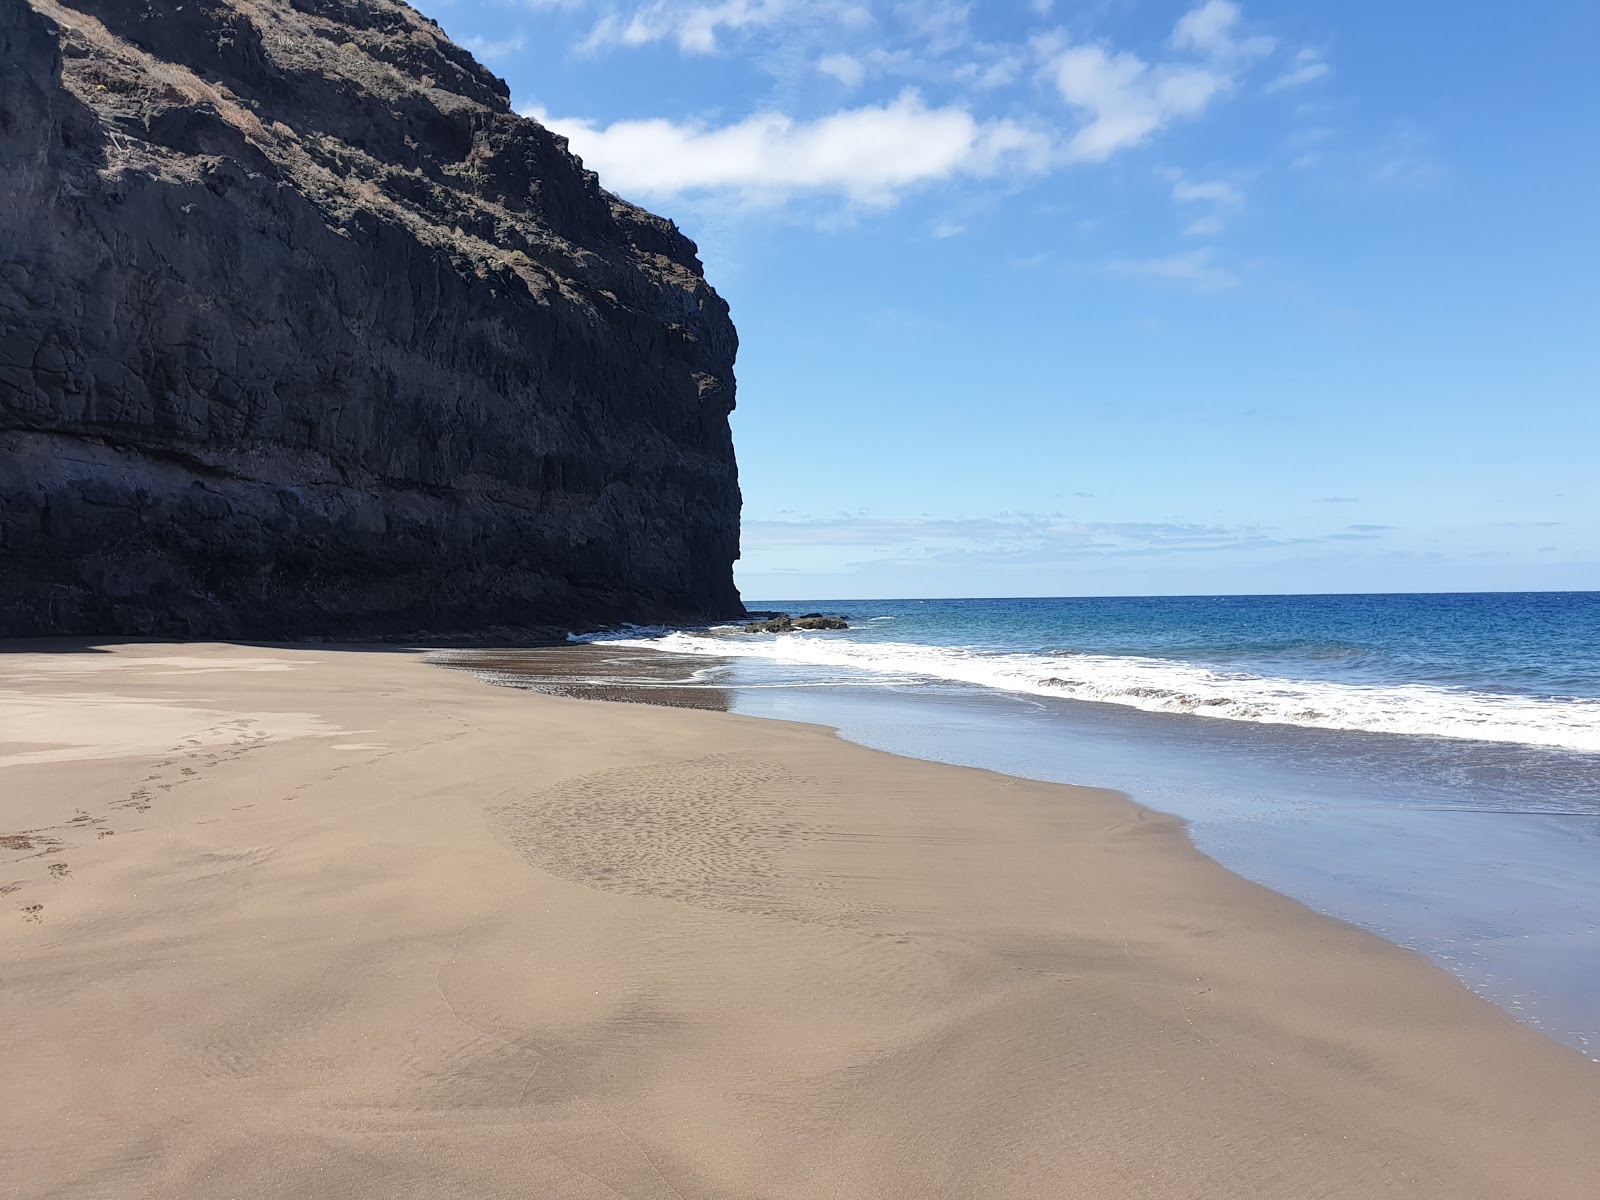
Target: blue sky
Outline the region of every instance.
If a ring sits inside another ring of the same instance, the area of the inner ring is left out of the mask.
[[[561,131],[610,189],[674,218],[695,240],[742,333],[735,432],[746,501],[741,585],[747,598],[1545,589],[1600,589],[1600,71],[1600,4],[1577,0],[1510,6],[1466,0],[1344,0],[1336,4],[1163,0],[918,3],[839,0],[422,0],[421,7],[509,82],[516,106]]]

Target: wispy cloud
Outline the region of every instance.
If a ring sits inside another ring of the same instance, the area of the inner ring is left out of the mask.
[[[1242,203],[1243,197],[1239,189],[1233,184],[1223,180],[1193,180],[1179,171],[1171,175],[1173,199],[1180,203],[1211,203],[1232,207]]]
[[[1226,224],[1227,216],[1244,205],[1244,195],[1238,186],[1226,180],[1216,179],[1196,179],[1179,170],[1166,172],[1172,186],[1172,199],[1177,204],[1191,209],[1200,208],[1199,215],[1190,220],[1184,230],[1186,236],[1202,237],[1220,235]]]
[[[747,520],[743,527],[742,544],[747,570],[776,570],[776,564],[808,571],[849,571],[886,568],[1047,566],[1107,558],[1259,550],[1278,546],[1324,543],[1377,536],[1373,533],[1338,532],[1308,537],[1287,537],[1261,527],[1233,527],[1173,522],[1079,522],[1057,515],[1022,513],[979,518],[888,518],[854,516],[808,521]]]
[[[1303,49],[1297,52],[1288,68],[1266,86],[1265,91],[1269,93],[1300,87],[1331,75],[1331,68],[1318,52],[1310,49]]]
[[[798,193],[835,193],[866,205],[891,205],[908,189],[957,176],[993,176],[1008,170],[1039,171],[1048,163],[1049,147],[1043,136],[1009,120],[982,121],[961,107],[929,107],[915,91],[907,90],[888,104],[843,110],[813,121],[799,121],[778,112],[759,113],[725,126],[664,120],[621,121],[605,127],[531,110],[527,113],[569,138],[573,149],[614,190],[626,195],[655,197],[708,192],[734,194],[751,203],[776,203]]]
[[[525,50],[526,40],[524,36],[518,34],[502,39],[488,39],[478,36],[469,37],[462,40],[461,45],[483,62],[497,62]]]
[[[591,51],[613,45],[635,47],[659,41],[673,41],[684,53],[707,54],[717,52],[719,33],[770,25],[785,17],[793,7],[790,0],[727,0],[713,4],[674,2],[670,0],[656,0],[626,15],[611,12],[600,18],[580,48]]]
[[[937,53],[961,48],[971,41],[969,26],[972,4],[946,0],[903,0],[895,6],[895,14],[899,22],[913,38],[927,45],[930,50]]]
[[[1434,153],[1425,132],[1412,124],[1400,124],[1376,141],[1357,145],[1328,127],[1315,127],[1298,132],[1288,141],[1292,168],[1318,177],[1336,188],[1378,194],[1410,194],[1425,192],[1447,181],[1450,174]]]
[[[1204,293],[1220,292],[1237,287],[1240,282],[1237,276],[1217,263],[1214,252],[1209,246],[1194,250],[1150,258],[1115,260],[1106,264],[1105,269],[1109,274],[1125,278],[1165,283]]]
[[[835,53],[824,56],[818,60],[817,67],[820,72],[835,79],[849,89],[853,90],[863,82],[867,69],[860,59],[848,54]]]
[[[1363,156],[1367,182],[1378,191],[1413,192],[1427,190],[1444,181],[1448,174],[1430,148],[1427,137],[1418,129],[1408,126],[1399,129],[1367,155]]]

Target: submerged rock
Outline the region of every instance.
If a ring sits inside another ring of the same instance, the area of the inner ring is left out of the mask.
[[[743,612],[732,580],[740,502],[729,426],[737,339],[724,302],[705,282],[695,246],[672,224],[608,194],[555,133],[511,111],[505,86],[411,7],[384,0],[0,0],[0,635],[121,633],[179,636],[389,636],[616,621],[678,621]]]

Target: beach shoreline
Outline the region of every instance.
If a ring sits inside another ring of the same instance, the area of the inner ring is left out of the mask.
[[[1190,714],[1146,712],[1128,706],[952,680],[950,674],[984,676],[985,655],[932,656],[925,672],[868,670],[834,661],[871,647],[878,616],[844,634],[767,639],[737,635],[687,640],[679,636],[586,639],[557,649],[441,650],[430,660],[472,671],[491,682],[561,695],[689,706],[826,726],[858,745],[929,761],[984,768],[1032,780],[1110,788],[1187,821],[1190,838],[1206,855],[1238,874],[1424,955],[1521,1021],[1600,1062],[1600,927],[1600,882],[1594,872],[1595,756],[1439,736],[1346,731]],[[890,646],[896,658],[912,658],[917,646]]]
[[[1115,794],[894,756],[847,743],[826,729],[738,715],[554,697],[493,687],[400,650],[161,644],[39,649],[11,642],[0,655],[0,765],[5,835],[6,1107],[17,1123],[2,1170],[12,1194],[747,1196],[1587,1196],[1600,1166],[1590,1127],[1600,1104],[1600,1069],[1482,1001],[1426,960],[1230,873],[1192,846],[1182,823]]]

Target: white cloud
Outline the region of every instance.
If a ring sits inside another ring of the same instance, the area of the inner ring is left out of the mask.
[[[1273,52],[1276,41],[1264,35],[1240,36],[1241,9],[1229,0],[1205,0],[1179,18],[1170,39],[1173,47],[1193,58],[1150,63],[1132,53],[1114,51],[1101,44],[1064,42],[1046,37],[1034,44],[1047,55],[1049,72],[1062,98],[1087,118],[1067,144],[1069,158],[1096,163],[1140,143],[1176,120],[1199,116],[1215,98],[1232,88],[1248,64]]]
[[[1009,170],[1039,171],[1049,163],[1049,145],[1043,136],[1011,121],[981,121],[960,107],[929,108],[913,90],[887,104],[844,110],[807,122],[774,112],[759,113],[720,128],[658,119],[617,122],[604,128],[578,119],[553,118],[535,110],[527,113],[569,138],[572,148],[609,188],[622,194],[655,197],[697,193],[733,194],[751,203],[774,203],[798,194],[838,194],[862,204],[889,205],[910,188],[959,176],[993,176]]]
[[[863,82],[866,72],[864,64],[858,59],[848,54],[837,53],[827,55],[818,60],[817,67],[820,72],[835,79],[849,89],[853,90]]]
[[[1272,53],[1276,45],[1274,38],[1262,35],[1240,38],[1234,34],[1242,15],[1239,6],[1229,0],[1207,0],[1181,17],[1172,34],[1172,45],[1216,60],[1237,60],[1263,57]]]
[[[1063,99],[1089,117],[1068,142],[1068,155],[1076,160],[1092,162],[1105,161],[1119,150],[1135,146],[1175,119],[1199,115],[1214,97],[1231,85],[1230,76],[1208,67],[1166,64],[1152,66],[1130,52],[1110,52],[1098,45],[1073,45],[1058,53],[1052,65],[1054,81]]]
[[[1266,86],[1265,90],[1269,93],[1301,86],[1326,77],[1331,74],[1331,68],[1316,51],[1302,48],[1295,56],[1289,68]]]
[[[1161,257],[1136,260],[1120,260],[1107,264],[1106,271],[1119,277],[1179,285],[1198,292],[1219,292],[1238,286],[1238,278],[1215,262],[1213,251],[1208,247]]]
[[[685,4],[668,0],[653,0],[626,17],[613,13],[601,18],[582,45],[582,49],[593,50],[612,45],[634,47],[671,39],[684,53],[709,54],[718,50],[718,33],[724,29],[737,31],[772,24],[782,18],[791,8],[790,0],[727,0],[713,4]]]

